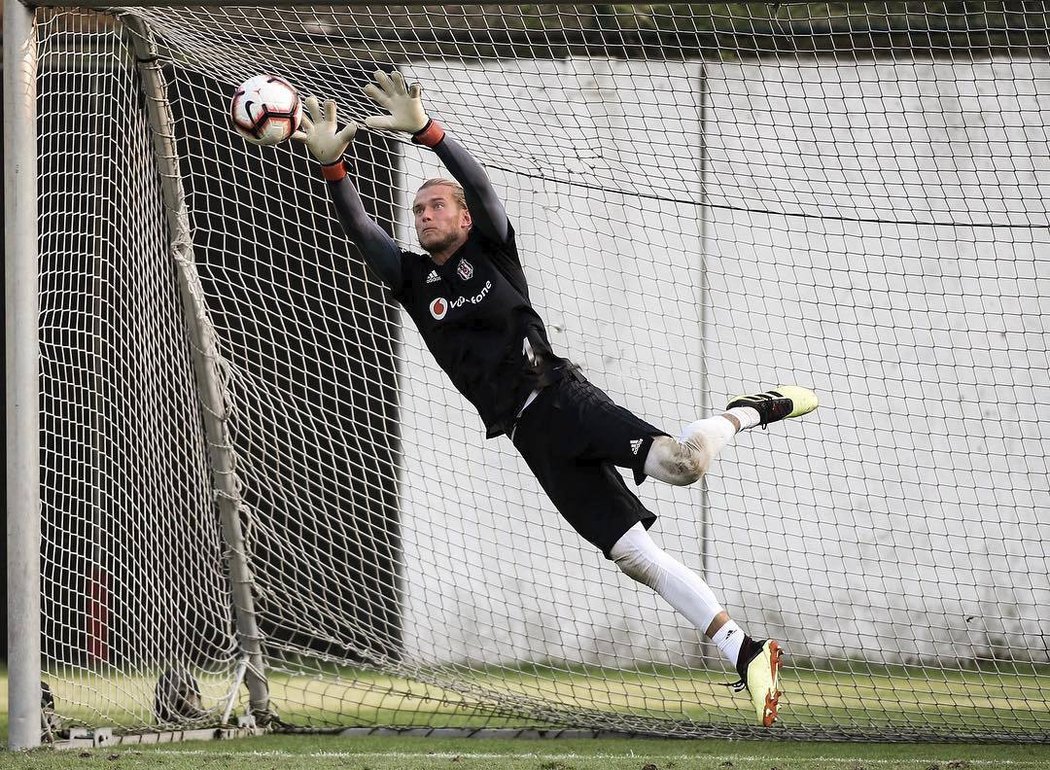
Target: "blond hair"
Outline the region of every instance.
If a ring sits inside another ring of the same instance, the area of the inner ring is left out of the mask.
[[[451,188],[453,197],[456,203],[463,209],[467,209],[467,206],[464,189],[458,182],[445,178],[432,178],[427,180],[418,188],[417,193],[423,190],[431,187],[444,186]]]

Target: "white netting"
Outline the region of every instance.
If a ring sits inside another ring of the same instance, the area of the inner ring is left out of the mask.
[[[560,519],[506,439],[484,441],[481,420],[451,386],[340,231],[316,168],[300,147],[250,148],[226,124],[227,99],[238,81],[263,71],[282,75],[304,92],[337,99],[351,119],[372,111],[359,91],[375,67],[396,67],[424,84],[427,107],[484,163],[514,223],[532,294],[555,346],[619,402],[672,433],[737,394],[788,381],[815,387],[823,404],[812,417],[739,436],[700,488],[642,485],[640,496],[657,513],[656,540],[706,577],[733,615],[753,634],[776,636],[790,652],[781,723],[791,730],[891,737],[921,733],[1047,736],[1050,720],[1038,692],[1047,685],[1048,525],[1048,286],[1050,69],[1045,15],[1000,12],[999,4],[968,4],[969,15],[893,14],[892,4],[866,3],[829,13],[828,6],[524,6],[262,10],[136,9],[161,42],[197,265],[220,345],[257,613],[274,707],[297,725],[572,725],[682,734],[747,730],[746,700],[719,687],[728,674],[691,626],[605,561]],[[210,714],[221,716],[241,674],[223,543],[211,496],[209,459],[165,230],[158,173],[133,62],[113,20],[74,13],[41,14],[41,197],[46,653],[49,679],[66,717],[139,729],[151,723],[152,686],[160,669],[185,666],[200,678]],[[360,132],[354,144],[355,173],[368,207],[407,249],[414,247],[406,196],[440,168],[431,153],[398,138]]]

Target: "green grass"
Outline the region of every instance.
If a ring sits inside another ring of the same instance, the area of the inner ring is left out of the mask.
[[[749,723],[747,698],[721,685],[729,677],[717,671],[664,667],[614,672],[578,667],[531,665],[513,668],[469,669],[420,672],[421,678],[441,682],[459,681],[468,690],[455,692],[443,687],[358,669],[328,667],[311,675],[290,675],[271,670],[269,678],[272,700],[285,720],[296,725],[363,726],[383,725],[479,727],[523,726],[521,718],[493,716],[485,692],[568,710],[599,712],[629,728],[644,720],[679,719],[728,729]],[[855,735],[891,731],[965,734],[1050,734],[1050,703],[1042,695],[1050,682],[1050,668],[1038,667],[1002,672],[859,666],[855,670],[835,671],[792,666],[785,669],[781,726],[792,731],[841,729]],[[105,713],[110,726],[134,728],[149,721],[156,673],[134,676],[73,670],[50,681],[66,723],[95,725]],[[230,678],[219,676],[201,680],[207,704],[221,702]],[[0,696],[7,682],[0,678]],[[236,713],[244,711],[243,696]]]
[[[45,748],[26,753],[0,754],[0,768],[111,768],[151,770],[207,768],[238,770],[316,770],[323,767],[344,770],[709,770],[1029,770],[1050,769],[1050,745],[906,744],[838,743],[794,740],[630,739],[474,739],[396,736],[269,735],[257,738],[140,745],[119,745],[98,749],[57,750]],[[932,715],[939,700],[964,699],[964,728],[993,728],[1010,709],[1010,698],[1032,686],[1011,724],[1033,723],[1035,733],[1047,736],[1047,701],[1038,694],[1046,676],[1039,672],[1032,680],[964,673],[931,680],[889,669],[867,672],[863,687],[883,705],[865,715],[900,725]],[[365,709],[357,714],[362,724],[379,717],[389,721],[471,724],[480,718],[446,713],[441,690],[361,672],[342,671],[343,679],[326,677],[327,685],[309,678],[273,677],[274,695],[295,694],[309,704],[296,714],[304,720],[319,718],[327,701],[364,696]],[[627,712],[637,694],[659,688],[665,698],[702,696],[693,707],[696,717],[716,717],[720,724],[743,723],[747,701],[716,687],[717,676],[686,677],[678,670],[655,669],[616,676],[597,697],[592,690],[597,680],[582,671],[552,674],[527,669],[501,672],[502,685],[528,694],[541,687],[547,695],[569,692],[587,678],[586,697],[609,698],[614,708]],[[826,725],[838,715],[858,721],[846,703],[859,686],[838,672],[792,671],[791,698],[783,720],[796,728],[810,721]],[[7,735],[6,678],[0,671],[0,729]],[[145,682],[127,680],[115,688],[125,693],[143,688]],[[480,681],[495,677],[496,672],[473,672]],[[897,713],[885,704],[897,704]]]
[[[792,730],[846,728],[859,734],[890,730],[967,734],[998,733],[1050,735],[1050,703],[1041,695],[1050,680],[1050,670],[1031,670],[1027,673],[994,674],[978,671],[907,670],[900,667],[870,667],[861,672],[785,668],[781,726]],[[662,668],[633,671],[553,670],[540,667],[523,667],[515,669],[461,671],[459,680],[481,690],[541,699],[548,704],[621,716],[625,719],[670,717],[728,728],[749,722],[749,700],[723,686],[727,677],[717,672]],[[270,681],[275,703],[299,703],[295,710],[283,710],[281,714],[296,723],[321,723],[337,700],[356,704],[354,712],[361,725],[497,726],[521,724],[517,718],[502,722],[484,714],[470,715],[470,698],[430,685],[419,684],[369,672],[343,670],[321,680],[273,676]]]
[[[422,738],[355,738],[304,736],[271,736],[222,742],[169,744],[157,746],[58,752],[47,749],[0,758],[0,768],[119,768],[123,770],[178,770],[196,768],[224,768],[228,770],[366,770],[573,770],[847,770],[1037,770],[1050,767],[1050,748],[1045,746],[903,745],[799,742],[682,740],[477,740]]]

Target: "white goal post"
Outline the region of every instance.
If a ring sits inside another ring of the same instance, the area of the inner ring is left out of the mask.
[[[38,329],[36,201],[37,197],[35,107],[36,43],[32,12],[13,0],[4,7],[4,88],[5,318],[7,550],[7,589],[9,720],[9,745],[15,750],[39,745],[41,739],[40,700],[41,663],[40,654],[40,545]]]
[[[506,438],[492,440],[340,228],[317,168],[301,146],[250,147],[227,124],[234,86],[255,73],[280,74],[302,93],[338,99],[342,118],[361,121],[373,108],[360,92],[373,70],[397,68],[424,85],[427,107],[485,166],[511,217],[533,298],[556,347],[617,401],[672,434],[737,394],[789,381],[815,388],[823,406],[804,419],[740,435],[701,484],[679,490],[647,480],[637,493],[659,517],[653,537],[707,580],[745,629],[777,638],[788,652],[779,736],[881,740],[1050,740],[1044,693],[1050,681],[1050,462],[1050,13],[1006,3],[848,4],[464,5],[88,3],[92,8],[4,1],[9,748],[133,739],[205,729],[549,731],[686,736],[759,734],[716,651],[655,595],[627,579],[562,521]],[[367,209],[405,249],[415,249],[409,203],[420,182],[444,171],[434,154],[397,136],[360,130],[348,157]]]

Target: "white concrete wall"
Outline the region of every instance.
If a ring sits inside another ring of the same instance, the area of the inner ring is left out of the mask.
[[[988,655],[988,644],[1010,644],[997,655],[1027,658],[1026,635],[1050,632],[1047,543],[1050,538],[1046,419],[1050,418],[1048,177],[1049,67],[1045,64],[707,65],[707,171],[701,192],[701,65],[570,60],[414,68],[431,109],[485,163],[514,223],[534,299],[557,346],[621,403],[673,433],[703,411],[702,334],[704,315],[711,401],[719,406],[733,394],[790,380],[817,387],[824,406],[811,418],[742,436],[710,473],[712,535],[709,579],[733,614],[756,633],[776,633],[795,654],[895,660],[927,655]],[[486,442],[479,417],[449,386],[406,318],[403,368],[406,643],[411,658],[432,661],[566,660],[611,663],[692,660],[698,636],[647,591],[637,589],[563,523],[505,438]],[[639,491],[660,517],[654,535],[691,566],[699,567],[702,491],[670,488],[649,481]],[[440,170],[428,150],[406,148],[406,191]],[[706,305],[700,301],[703,260],[711,291]],[[402,241],[414,245],[406,210]]]
[[[1049,65],[1022,62],[967,65],[895,64],[790,68],[735,66],[712,67],[709,149],[713,187],[710,236],[710,276],[715,314],[710,350],[713,391],[726,393],[741,383],[799,379],[815,384],[824,403],[816,419],[740,440],[735,471],[711,479],[720,539],[716,568],[734,576],[722,582],[727,601],[812,655],[864,655],[875,659],[941,655],[988,656],[1046,660],[1046,651],[1029,641],[1050,631],[1047,545],[1050,540],[1049,432],[1050,236]]]

